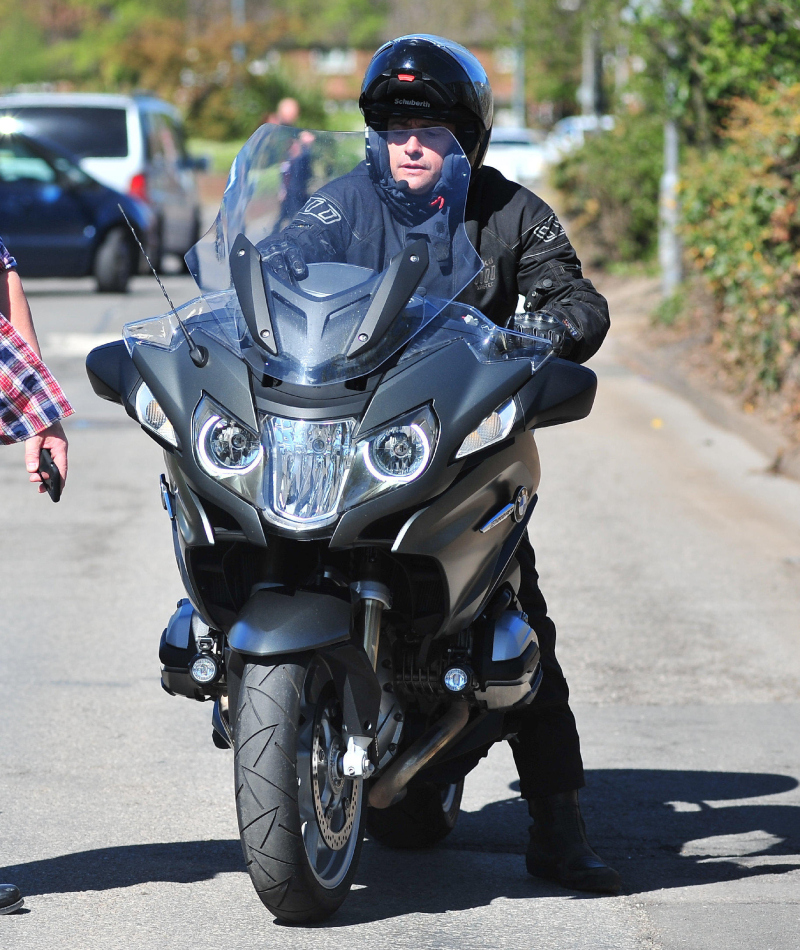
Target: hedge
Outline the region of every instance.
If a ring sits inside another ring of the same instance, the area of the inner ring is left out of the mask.
[[[709,285],[716,311],[713,315],[713,343],[737,389],[753,402],[771,393],[780,393],[784,401],[783,411],[796,423],[800,418],[800,168],[800,85],[766,87],[757,100],[735,100],[724,132],[725,147],[706,155],[696,153],[688,157],[682,172],[683,238],[688,259]]]

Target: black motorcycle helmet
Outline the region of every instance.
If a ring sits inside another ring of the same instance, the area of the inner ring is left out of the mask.
[[[475,171],[482,164],[491,134],[493,115],[493,96],[486,72],[473,54],[459,44],[437,36],[421,34],[400,37],[385,44],[375,53],[365,74],[359,104],[368,126],[378,131],[386,131],[389,117],[403,115],[440,120],[454,125],[456,137]]]

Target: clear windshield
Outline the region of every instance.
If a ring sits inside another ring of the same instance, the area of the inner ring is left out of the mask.
[[[234,160],[216,222],[187,255],[187,263],[203,296],[179,308],[180,315],[192,334],[201,329],[246,360],[258,372],[286,382],[311,385],[344,381],[373,371],[417,335],[477,276],[483,264],[464,231],[464,216],[470,172],[469,163],[452,134],[444,128],[407,132],[329,133],[265,125],[252,136]],[[177,322],[172,316],[125,327],[127,342],[176,347],[180,341]]]

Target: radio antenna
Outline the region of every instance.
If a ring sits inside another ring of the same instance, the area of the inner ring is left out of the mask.
[[[199,367],[205,366],[208,361],[208,352],[206,348],[199,345],[192,339],[186,327],[178,314],[176,309],[129,219],[121,204],[117,204],[119,209],[160,288],[169,305],[171,311],[174,315],[183,333],[189,348],[189,353],[193,363]]]

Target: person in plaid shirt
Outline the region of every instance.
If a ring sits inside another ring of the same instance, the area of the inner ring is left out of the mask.
[[[38,483],[40,493],[46,490],[38,473],[40,449],[48,448],[64,482],[67,474],[68,443],[59,420],[73,411],[62,391],[42,362],[30,311],[16,267],[16,262],[0,239],[0,444],[26,441],[25,462],[30,481]],[[20,890],[11,884],[0,884],[0,915],[15,913],[24,903]]]
[[[67,475],[68,443],[59,420],[74,412],[63,392],[42,361],[29,306],[16,267],[16,262],[0,238],[0,444],[26,441],[25,462],[30,481],[39,484],[39,492],[46,491],[38,471],[40,449],[47,448],[60,472],[63,486]]]

